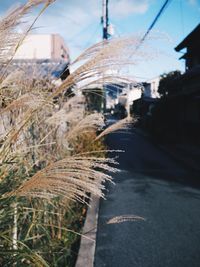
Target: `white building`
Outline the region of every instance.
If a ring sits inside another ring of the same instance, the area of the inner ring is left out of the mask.
[[[130,83],[132,84],[127,84],[123,91],[118,97],[119,103],[124,106],[128,105],[132,105],[134,103],[132,102],[138,99],[141,98],[142,92],[142,91],[141,87],[136,84],[134,84]]]
[[[158,92],[159,83],[160,81],[160,77],[156,77],[154,78],[153,78],[149,80],[145,83],[144,84],[144,94],[143,92],[144,97],[153,98],[159,98],[160,96]]]
[[[17,51],[15,56],[14,59],[17,60],[43,60],[47,59],[52,60],[65,60],[69,62],[69,50],[64,41],[62,37],[58,34],[31,34],[26,37],[24,41]]]

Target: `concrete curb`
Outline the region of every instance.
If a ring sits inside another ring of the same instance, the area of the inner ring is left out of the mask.
[[[89,207],[87,213],[85,223],[83,229],[83,235],[85,235],[81,237],[81,242],[79,250],[78,256],[75,267],[93,267],[94,265],[94,260],[96,241],[96,236],[98,220],[99,205],[100,199],[97,197],[92,196],[91,201],[91,207]]]

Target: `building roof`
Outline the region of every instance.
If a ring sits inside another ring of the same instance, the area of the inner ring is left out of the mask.
[[[17,70],[21,70],[26,74],[30,76],[34,74],[41,78],[47,76],[53,78],[57,78],[62,77],[66,70],[69,75],[69,69],[68,71],[69,62],[68,62],[64,60],[54,60],[50,59],[42,60],[29,59],[31,60],[25,59],[13,59],[9,65],[10,66],[6,69],[8,74]],[[0,73],[4,71],[4,67],[0,65]]]
[[[189,46],[193,43],[195,43],[195,42],[200,40],[200,24],[198,24],[198,26],[187,36],[186,37],[176,48],[175,46],[175,50],[178,51],[182,50],[184,48]]]

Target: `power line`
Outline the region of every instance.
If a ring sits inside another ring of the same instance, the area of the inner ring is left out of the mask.
[[[100,28],[100,24],[98,24],[94,31],[95,32],[92,32],[91,36],[88,40],[84,47],[87,48],[90,44],[92,40],[94,37],[94,35],[95,37],[98,30],[99,26]]]
[[[137,47],[135,48],[137,49],[139,48],[146,38],[147,36],[153,28],[160,17],[161,15],[167,7],[167,6],[170,2],[172,0],[166,0],[156,16],[151,24],[142,38],[139,43]]]

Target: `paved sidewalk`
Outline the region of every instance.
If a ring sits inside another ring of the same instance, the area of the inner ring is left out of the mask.
[[[133,129],[129,132],[112,134],[107,138],[111,149],[120,149],[126,152],[119,155],[119,160],[121,172],[114,175],[114,180],[117,185],[107,184],[106,200],[101,200],[100,203],[94,267],[199,267],[200,259],[200,186],[197,185],[198,178],[192,170],[161,149],[149,139],[142,136]],[[106,223],[115,216],[132,215],[144,217],[146,221],[127,221],[115,224]]]

